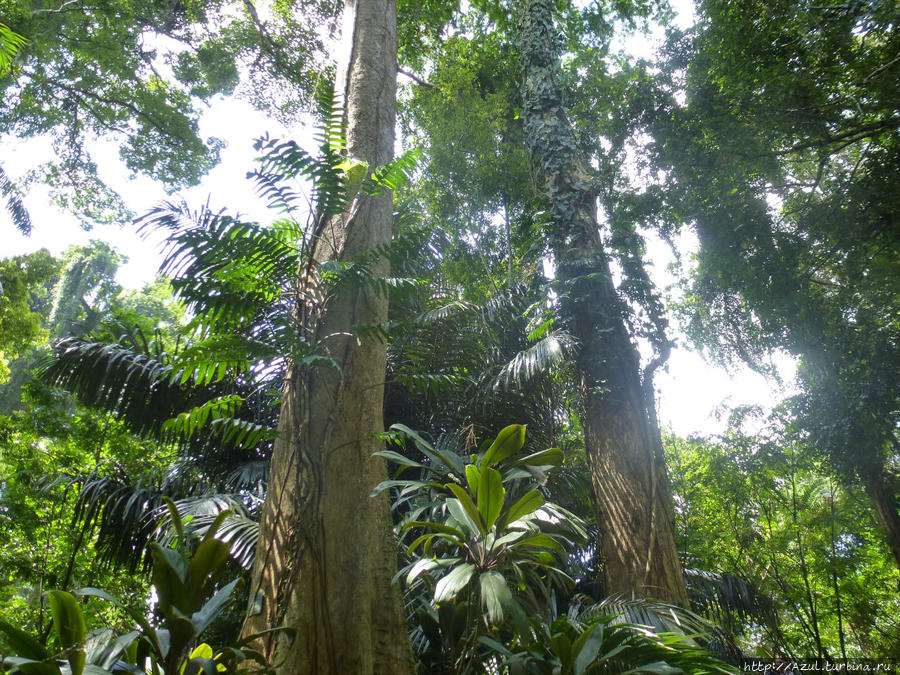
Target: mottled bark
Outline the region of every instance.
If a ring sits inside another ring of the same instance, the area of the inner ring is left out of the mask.
[[[574,132],[563,108],[561,90],[557,83],[559,47],[550,0],[523,0],[519,48],[525,73],[524,120],[526,138],[550,204],[551,226],[550,241],[556,261],[560,318],[578,342],[577,371],[583,406],[582,422],[599,528],[599,547],[604,562],[604,591],[655,597],[685,606],[689,605],[674,538],[669,491],[659,435],[642,383],[638,356],[628,334],[624,319],[625,309],[613,286],[608,258],[599,234],[596,200],[597,190],[577,146]]]
[[[384,343],[351,335],[356,325],[387,321],[387,299],[371,289],[357,287],[336,293],[315,310],[315,318],[301,317],[302,328],[340,365],[341,377],[329,368],[292,370],[284,387],[278,439],[275,446],[251,589],[250,608],[243,633],[248,635],[281,625],[296,631],[295,638],[269,636],[260,642],[281,673],[354,674],[410,673],[414,669],[398,588],[390,584],[398,562],[386,493],[375,499],[369,497],[375,485],[386,477],[385,461],[372,455],[381,445],[374,435],[383,429],[382,404],[386,356]],[[386,165],[393,157],[396,77],[396,13],[394,0],[347,0],[344,37],[348,61],[339,71],[346,104],[348,154],[374,167]],[[351,261],[391,239],[391,197],[358,197],[347,212],[326,225],[315,247],[314,259]],[[386,275],[386,262],[374,272]]]

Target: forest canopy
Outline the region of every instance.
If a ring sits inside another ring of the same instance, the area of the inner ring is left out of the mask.
[[[2,227],[36,239],[60,228],[28,194],[39,189],[88,229],[117,224],[163,244],[158,278],[140,288],[122,288],[117,276],[130,255],[99,239],[52,252],[35,246],[0,262],[0,673],[225,673],[730,673],[754,663],[900,666],[900,175],[900,8],[893,2],[700,1],[689,11],[660,2],[360,0],[263,4],[200,0],[183,3],[0,0],[0,130],[4,146],[49,138],[53,157],[0,155]],[[773,358],[797,363],[791,386],[766,408],[723,404],[725,431],[679,436],[658,422],[658,381],[675,347],[693,349],[731,372],[746,367],[776,380]],[[122,171],[151,178],[169,193],[198,184],[219,161],[226,141],[203,132],[202,111],[234,97],[251,103],[261,118],[246,179],[269,209],[261,220],[244,217],[224,186],[204,201],[170,195],[142,213],[105,180],[99,144],[115,142]],[[660,249],[666,244],[675,262],[662,283]]]

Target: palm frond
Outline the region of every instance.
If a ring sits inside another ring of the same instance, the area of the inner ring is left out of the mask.
[[[589,623],[603,616],[612,616],[612,624],[624,624],[647,627],[657,634],[683,635],[687,644],[696,644],[695,640],[708,649],[713,649],[722,657],[734,662],[738,661],[741,654],[730,633],[696,613],[680,606],[651,599],[620,594],[607,597],[598,602],[588,601],[584,604],[579,603],[576,597],[570,605],[569,612],[570,618],[585,623]]]
[[[294,239],[296,231],[283,225],[269,228],[236,219],[221,212],[214,212],[207,206],[192,212],[187,205],[168,202],[154,208],[140,219],[140,232],[163,230],[169,231],[161,272],[171,277],[174,291],[191,309],[201,324],[209,329],[233,329],[247,324],[276,304],[288,288],[298,269],[300,252]]]
[[[162,360],[116,344],[83,341],[76,338],[68,338],[58,343],[55,358],[43,371],[42,378],[49,383],[66,388],[84,404],[114,414],[135,434],[160,440],[178,442],[183,452],[189,452],[196,463],[208,459],[220,466],[247,460],[247,451],[252,450],[255,455],[266,454],[275,433],[270,400],[261,408],[253,394],[259,387],[246,387],[230,378],[211,382],[206,372],[201,373],[201,381],[183,378],[183,370]],[[218,374],[228,362],[220,366],[212,362],[209,368]],[[281,379],[276,375],[273,385]],[[160,355],[170,361],[172,357]]]
[[[12,30],[5,23],[0,22],[0,77],[4,77],[13,71],[14,63],[19,51],[29,42],[26,38]]]
[[[216,537],[230,544],[230,554],[244,569],[249,569],[252,564],[259,533],[259,523],[248,512],[240,496],[231,494],[207,494],[174,501],[174,505],[186,526],[185,530],[192,536],[203,537],[223,512],[229,512],[216,531]],[[172,545],[177,534],[172,526],[170,511],[164,506],[154,512],[157,523],[154,535],[163,545]]]
[[[0,164],[0,198],[4,199],[7,210],[15,227],[24,235],[30,235],[32,228],[32,224],[29,213],[22,199],[22,195],[17,187],[10,179]],[[0,43],[0,56],[4,53],[7,43]],[[2,59],[0,59],[0,77],[3,73],[3,66]],[[0,29],[5,28],[1,23]]]
[[[741,577],[702,570],[685,568],[683,572],[692,607],[698,612],[724,626],[736,628],[751,621],[770,628],[778,624],[773,600],[759,591],[751,584]]]
[[[308,210],[321,216],[340,214],[346,209],[347,193],[345,180],[344,159],[335,148],[334,139],[327,135],[321,137],[320,156],[313,156],[293,141],[283,141],[266,135],[256,140],[253,147],[262,154],[258,160],[259,167],[247,176],[256,183],[258,191],[267,199],[271,207],[290,213],[296,212],[302,194],[285,185],[288,181],[300,179],[311,181],[312,198]]]
[[[537,376],[551,373],[555,367],[562,363],[572,350],[574,342],[571,336],[566,332],[559,330],[551,333],[538,340],[528,348],[520,352],[502,368],[495,380],[495,387],[509,388],[513,386],[521,387],[527,384]]]
[[[73,527],[79,524],[87,530],[93,529],[98,561],[107,564],[122,564],[134,571],[145,559],[146,547],[153,533],[153,522],[147,517],[161,506],[163,493],[160,482],[145,478],[132,485],[112,478],[102,477],[90,477],[84,484],[79,492],[73,514]]]
[[[134,433],[141,435],[159,435],[164,421],[190,406],[191,392],[187,386],[172,382],[173,367],[155,358],[115,344],[82,341],[76,338],[66,338],[58,343],[54,360],[43,370],[42,379],[66,389],[87,405],[116,413]]]

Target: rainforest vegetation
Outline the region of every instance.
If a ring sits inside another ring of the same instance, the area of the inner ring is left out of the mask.
[[[663,0],[284,0],[256,4],[251,0],[0,0],[0,190],[6,226],[27,235],[60,227],[29,212],[27,195],[37,187],[88,228],[114,223],[165,243],[157,280],[136,290],[116,282],[127,254],[98,239],[55,256],[45,249],[0,258],[0,671],[9,675],[236,672],[317,673],[731,673],[751,658],[900,662],[900,9],[894,0],[704,0],[672,8]],[[732,407],[724,433],[680,437],[658,423],[655,382],[677,341],[726,368],[748,367],[775,379],[774,356],[798,364],[787,394],[768,408]],[[203,108],[225,97],[241,97],[294,137],[259,128],[246,178],[269,207],[265,220],[243,218],[222,193],[193,204],[173,195],[206,177],[228,141],[201,134]],[[122,171],[153,178],[174,196],[138,214],[103,178],[94,154],[98,139],[117,143]],[[18,173],[5,150],[34,137],[49,140],[53,154]],[[653,252],[665,245],[677,260],[670,289],[655,283]]]

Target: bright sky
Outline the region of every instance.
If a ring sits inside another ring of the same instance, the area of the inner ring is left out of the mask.
[[[747,369],[737,369],[730,373],[706,363],[700,355],[683,347],[674,349],[666,368],[656,374],[660,423],[680,435],[721,433],[726,427],[727,417],[715,414],[724,406],[757,405],[769,407],[785,395],[778,385]],[[272,217],[245,177],[255,157],[251,141],[266,131],[274,136],[289,137],[289,132],[242,101],[220,98],[211,105],[201,119],[201,134],[226,139],[228,144],[222,155],[222,161],[199,186],[180,193],[191,206],[200,206],[209,198],[213,209],[223,208],[263,222]],[[117,281],[128,287],[138,287],[154,278],[160,261],[160,240],[142,240],[132,227],[104,226],[85,232],[75,218],[62,212],[52,204],[45,190],[35,189],[25,199],[34,227],[32,235],[26,239],[15,230],[5,210],[0,211],[0,258],[44,248],[57,255],[73,244],[83,244],[93,239],[107,240],[130,259],[120,270]],[[178,197],[166,195],[160,185],[145,177],[132,178],[119,160],[115,143],[108,141],[95,143],[91,148],[103,179],[121,194],[129,208],[139,215],[163,200]],[[6,138],[2,140],[4,168],[14,180],[35,166],[35,158],[50,157],[50,142],[40,139],[25,142]],[[674,277],[666,270],[672,255],[664,246],[651,245],[654,281],[662,287],[674,283]],[[795,365],[785,357],[777,363],[784,381],[790,382]],[[631,53],[652,49],[652,41],[644,39],[623,46]],[[696,244],[688,237],[684,241],[686,259]],[[680,13],[684,18],[686,10],[682,6]]]

